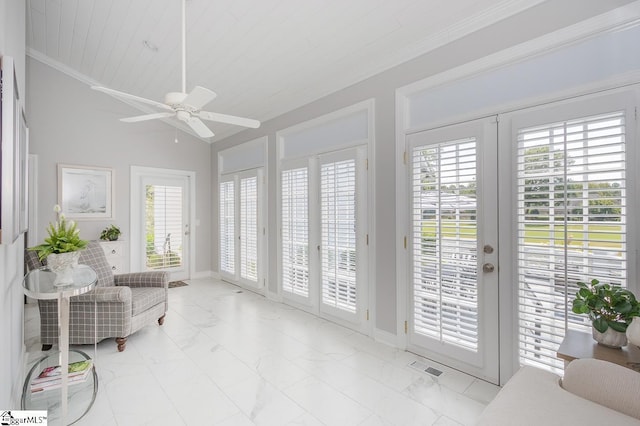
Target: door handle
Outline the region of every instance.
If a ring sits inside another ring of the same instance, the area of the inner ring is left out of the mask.
[[[495,266],[491,263],[487,263],[483,264],[483,272],[488,273],[494,272],[495,268]]]

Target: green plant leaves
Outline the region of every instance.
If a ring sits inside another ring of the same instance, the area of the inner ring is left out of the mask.
[[[613,330],[624,333],[626,331],[628,324],[614,321],[607,321],[608,326],[612,328]]]
[[[605,332],[609,326],[607,320],[601,317],[599,317],[592,322],[594,328],[601,333]]]
[[[572,303],[572,311],[577,314],[587,314],[592,321],[594,328],[601,332],[605,332],[610,326],[613,330],[624,332],[634,316],[640,316],[640,304],[633,293],[619,286],[601,283],[597,280],[593,279],[589,283],[577,282],[578,290]]]
[[[77,224],[73,221],[68,222],[61,213],[58,220],[55,224],[50,223],[47,229],[48,237],[44,239],[44,243],[28,249],[37,251],[40,261],[44,259],[50,254],[55,253],[63,253],[77,251],[86,247],[87,241],[81,239],[77,228]]]

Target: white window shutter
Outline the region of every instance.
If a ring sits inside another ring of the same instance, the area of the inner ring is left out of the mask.
[[[282,170],[281,190],[282,196],[281,203],[282,249],[282,290],[305,298],[309,298],[309,214],[308,209],[309,187],[308,167]]]
[[[258,281],[258,180],[257,176],[253,176],[240,179],[240,274],[241,278],[254,282]]]
[[[352,313],[356,312],[357,304],[356,283],[356,167],[355,158],[341,161],[322,164],[320,168],[321,220],[321,233],[322,303],[329,306]]]
[[[452,344],[471,351],[476,351],[478,346],[477,236],[476,169],[477,146],[475,138],[464,139],[414,147],[411,154],[412,180],[412,262],[413,318],[414,332],[448,344]]]
[[[577,290],[576,282],[596,278],[605,283],[627,286],[626,204],[627,196],[624,112],[619,112],[519,129],[517,133],[517,241],[519,300],[519,350],[521,363],[557,371],[563,368],[562,362],[556,358],[556,351],[568,328],[589,331],[590,325],[586,315],[576,315],[571,312],[571,304]]]
[[[183,198],[182,187],[176,186],[154,185],[146,185],[146,206],[145,217],[147,241],[153,241],[153,244],[147,243],[147,259],[146,266],[147,270],[177,268],[182,266],[183,250]]]
[[[219,218],[220,224],[220,271],[230,274],[235,274],[235,195],[234,180],[220,182],[220,189],[219,193],[220,199],[219,203],[220,207],[220,213]]]

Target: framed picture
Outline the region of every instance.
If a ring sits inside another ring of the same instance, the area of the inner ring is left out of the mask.
[[[58,202],[67,218],[78,219],[114,219],[114,204],[113,200],[114,174],[113,169],[105,168],[81,166],[58,164]]]

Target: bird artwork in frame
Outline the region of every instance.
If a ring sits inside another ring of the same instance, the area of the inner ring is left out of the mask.
[[[58,202],[63,212],[67,218],[79,220],[86,219],[114,219],[114,208],[113,187],[114,173],[112,169],[108,168],[58,164]]]

